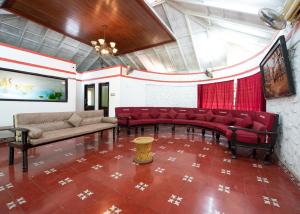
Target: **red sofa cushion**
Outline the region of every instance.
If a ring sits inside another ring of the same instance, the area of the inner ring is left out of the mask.
[[[234,124],[235,126],[239,126],[244,128],[248,128],[251,127],[253,122],[250,116],[246,116],[245,118],[235,118],[235,122]]]
[[[191,112],[187,113],[187,119],[192,120],[196,119],[196,114],[192,113],[194,112]]]
[[[163,118],[157,118],[159,119],[155,119],[157,124],[172,124],[173,123],[173,119]]]
[[[192,125],[203,127],[205,128],[205,127],[209,129],[213,129],[215,128],[215,124],[217,123],[205,121],[195,120],[190,120],[189,124]]]
[[[131,115],[132,119],[136,119],[134,120],[140,119],[140,115],[141,116],[139,112],[133,112]]]
[[[214,120],[215,116],[214,117],[211,113],[207,113],[209,114],[206,114],[206,120],[210,122],[212,122]]]
[[[130,126],[138,125],[149,124],[156,124],[156,119],[141,119],[137,120],[130,120],[129,123]]]
[[[194,114],[195,116],[196,121],[197,120],[204,121],[208,120],[206,118],[206,115],[204,114]]]
[[[172,121],[176,124],[189,125],[191,120],[185,119],[175,119]]]
[[[142,112],[140,115],[140,119],[151,119],[150,113],[148,112]]]
[[[187,119],[187,113],[179,113],[176,115],[176,119]]]
[[[177,113],[173,110],[171,109],[167,114],[168,118],[171,119],[175,119],[177,115]]]
[[[226,134],[226,133],[228,130],[228,125],[218,123],[217,122],[214,126],[215,129],[220,132],[224,134]]]
[[[224,124],[225,124],[225,118],[226,120],[225,116],[223,116],[215,115],[213,119],[213,122]]]
[[[258,131],[265,131],[266,130],[266,126],[263,124],[259,122],[253,121],[253,123],[252,128]]]
[[[131,116],[131,114],[129,113],[120,113],[116,116],[119,117],[130,118]]]
[[[236,131],[237,137],[237,141],[245,143],[255,144],[259,143],[258,139],[258,135],[255,133],[242,130],[238,130]],[[227,136],[228,140],[232,140],[232,131],[230,130],[229,129],[226,133],[226,138]]]
[[[151,118],[155,119],[159,117],[161,115],[159,114],[161,113],[157,112],[152,111],[150,114]]]

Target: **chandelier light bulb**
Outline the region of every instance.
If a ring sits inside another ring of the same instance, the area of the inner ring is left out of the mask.
[[[116,45],[116,43],[114,42],[110,42],[111,49],[112,47],[113,49]]]
[[[97,41],[91,41],[91,43],[94,47],[95,46],[97,45]]]
[[[105,41],[104,39],[100,39],[98,40],[100,44],[100,45],[104,45]]]
[[[114,48],[113,47],[113,52],[114,54],[117,53],[118,49]]]

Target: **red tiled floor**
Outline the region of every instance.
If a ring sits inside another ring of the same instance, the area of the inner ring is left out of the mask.
[[[300,213],[300,192],[284,172],[277,164],[265,165],[260,161],[250,158],[251,150],[240,150],[238,160],[232,160],[227,149],[226,139],[221,138],[221,142],[217,144],[208,132],[206,138],[202,138],[198,130],[193,134],[187,135],[184,128],[177,128],[175,136],[170,133],[170,126],[162,127],[153,145],[154,162],[146,165],[135,165],[132,161],[135,154],[134,147],[132,140],[139,135],[126,136],[122,131],[116,143],[112,142],[111,132],[105,132],[102,139],[97,133],[40,147],[30,150],[29,167],[28,173],[21,173],[21,154],[16,152],[15,166],[7,166],[7,149],[4,144],[0,148],[0,213],[120,213],[224,213]],[[153,129],[147,128],[144,135],[153,136]]]

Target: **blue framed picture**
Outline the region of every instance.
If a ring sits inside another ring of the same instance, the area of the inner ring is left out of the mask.
[[[67,79],[63,78],[49,76],[18,71],[10,69],[0,68],[0,101],[28,101],[51,102],[68,102],[68,83]]]

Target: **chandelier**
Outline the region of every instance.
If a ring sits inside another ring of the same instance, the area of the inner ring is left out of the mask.
[[[105,32],[107,28],[107,26],[105,25],[102,26],[103,30],[103,38],[98,39],[98,41],[91,41],[91,43],[94,48],[96,52],[102,55],[113,55],[117,53],[118,49],[114,48],[116,47],[116,43],[114,42],[109,42],[109,44],[106,42],[105,37]]]

